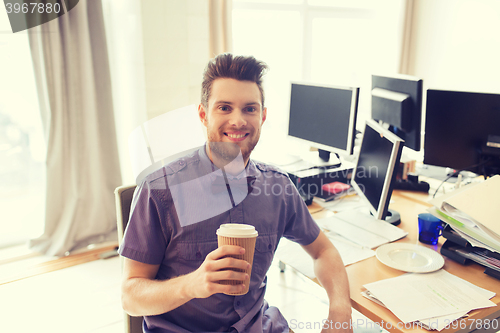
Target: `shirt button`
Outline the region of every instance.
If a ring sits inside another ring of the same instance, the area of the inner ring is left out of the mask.
[[[240,306],[241,302],[239,301],[237,301],[236,305],[239,306]]]
[[[183,161],[179,161],[179,165],[182,165],[180,166],[184,165],[184,162]]]
[[[200,251],[197,251],[196,254],[196,258],[198,259],[202,258],[200,257],[202,256]]]
[[[272,249],[272,245],[270,243],[268,246],[269,251],[270,250]]]

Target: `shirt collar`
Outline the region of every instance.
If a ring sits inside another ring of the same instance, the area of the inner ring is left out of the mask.
[[[204,146],[200,147],[199,154],[200,161],[201,165],[204,170],[208,170],[212,169],[213,172],[211,174],[213,177],[222,176],[222,171],[216,166],[212,162],[208,156],[206,150],[206,142]],[[226,173],[227,177],[231,179],[240,179],[244,177],[258,177],[261,172],[256,166],[255,162],[250,158],[248,163],[244,170],[240,173],[234,176]]]

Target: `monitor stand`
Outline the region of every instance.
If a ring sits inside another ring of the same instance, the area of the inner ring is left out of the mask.
[[[322,149],[318,149],[318,154],[321,160],[327,162],[329,161],[331,152]],[[339,158],[338,154],[336,154],[337,158]]]
[[[401,222],[401,218],[400,213],[394,210],[390,209],[388,209],[387,213],[384,219],[382,219],[395,226],[399,225]],[[373,215],[370,210],[369,214],[373,217]]]
[[[307,169],[328,169],[337,168],[341,166],[341,162],[339,154],[334,153],[331,157],[331,152],[319,149],[318,148],[318,152],[309,152],[306,154],[301,155],[304,163],[308,164]]]
[[[401,218],[400,213],[394,210],[390,209],[388,209],[386,216],[384,219],[386,222],[391,223],[391,224],[396,226],[400,224],[401,222]]]
[[[382,220],[395,226],[399,225],[401,222],[401,218],[400,213],[392,209],[388,209],[386,216]],[[368,207],[364,207],[360,210],[363,214],[371,216],[372,218],[376,218],[375,217]]]

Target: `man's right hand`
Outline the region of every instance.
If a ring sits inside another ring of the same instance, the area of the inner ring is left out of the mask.
[[[151,265],[124,258],[123,274],[124,278],[122,286],[122,301],[124,310],[132,316],[148,316],[161,314],[172,310],[195,298],[205,298],[217,293],[241,293],[249,282],[247,273],[235,271],[234,269],[246,270],[250,264],[244,260],[228,257],[232,255],[240,255],[244,253],[244,248],[233,245],[225,245],[208,254],[199,268],[191,273],[166,280],[155,280],[160,265]],[[218,284],[219,280],[236,280],[243,281],[243,285],[228,285]]]
[[[193,272],[185,276],[189,281],[190,288],[189,293],[190,298],[206,298],[216,293],[241,293],[249,282],[249,276],[244,272],[237,271],[234,269],[247,270],[251,265],[246,261],[231,257],[231,256],[244,254],[245,249],[239,246],[233,245],[224,245],[209,253],[200,267]],[[242,284],[234,285],[226,285],[218,283],[221,280],[231,280],[242,281]]]

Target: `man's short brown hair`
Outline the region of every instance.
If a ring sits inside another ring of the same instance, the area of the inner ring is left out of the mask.
[[[201,102],[204,107],[208,109],[208,102],[210,95],[213,81],[219,78],[230,78],[242,81],[248,81],[255,82],[257,85],[261,94],[262,107],[264,107],[264,93],[262,85],[262,78],[269,67],[264,62],[256,60],[253,56],[234,56],[228,52],[217,56],[208,63],[203,76]]]

